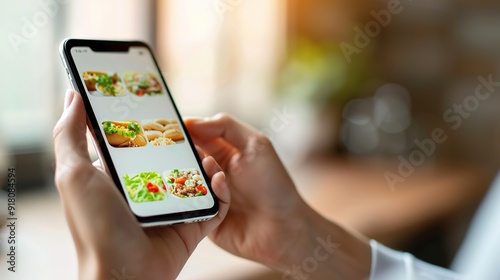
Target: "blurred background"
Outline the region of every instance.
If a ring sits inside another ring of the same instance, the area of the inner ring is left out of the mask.
[[[404,0],[350,1],[328,0],[120,0],[27,0],[5,2],[0,12],[0,79],[2,100],[0,108],[0,186],[6,185],[7,166],[16,167],[19,225],[18,229],[19,271],[14,276],[0,269],[3,279],[76,279],[76,257],[53,181],[54,164],[51,130],[62,111],[64,91],[69,85],[58,55],[59,42],[67,37],[144,40],[152,46],[181,113],[185,116],[206,116],[225,111],[257,127],[272,140],[305,199],[326,217],[397,249],[406,250],[427,261],[442,266],[449,266],[466,230],[471,217],[497,171],[500,161],[500,95],[495,86],[483,86],[481,93],[488,98],[479,99],[476,89],[484,80],[500,81],[500,5],[498,1]],[[265,268],[222,252],[209,242],[204,240],[178,279],[281,279],[281,275],[269,271]],[[6,199],[0,197],[0,215],[6,215]],[[433,139],[435,130],[442,131],[440,144]],[[0,248],[5,251],[6,241],[2,237]],[[3,250],[0,258],[3,268],[5,255]]]

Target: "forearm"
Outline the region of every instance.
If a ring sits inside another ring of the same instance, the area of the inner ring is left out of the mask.
[[[168,251],[157,253],[148,250],[140,251],[129,249],[124,245],[126,249],[122,252],[109,250],[93,251],[78,255],[79,267],[79,279],[101,279],[105,280],[112,279],[149,279],[153,280],[158,279],[175,279],[181,270],[188,257],[178,251],[174,254]]]
[[[284,279],[335,279],[358,280],[368,279],[370,274],[371,262],[371,249],[368,240],[344,229],[332,222],[324,218],[309,208],[307,208],[304,219],[305,223],[304,228],[297,237],[287,254],[282,259],[279,268],[285,275]]]

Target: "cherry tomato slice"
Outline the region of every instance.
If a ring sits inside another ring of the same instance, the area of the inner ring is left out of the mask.
[[[207,193],[207,189],[203,186],[199,185],[195,187],[196,194],[197,193],[202,193],[204,195],[208,194]]]
[[[186,182],[187,178],[185,177],[179,177],[181,178],[177,178],[175,181],[176,184],[184,184]]]
[[[148,182],[147,187],[148,191],[154,193],[160,192],[159,191],[159,190],[158,186],[157,186],[150,182]]]

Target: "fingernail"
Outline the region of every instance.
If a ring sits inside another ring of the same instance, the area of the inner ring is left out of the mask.
[[[74,91],[73,91],[69,89],[66,91],[65,98],[64,109],[67,109],[72,102],[74,98]]]

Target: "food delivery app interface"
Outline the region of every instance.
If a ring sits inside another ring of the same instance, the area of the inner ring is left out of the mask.
[[[188,142],[186,136],[152,56],[146,47],[132,47],[126,52],[95,52],[87,47],[72,47],[71,53],[77,68],[78,74],[87,91],[82,93],[88,96],[116,170],[128,202],[136,215],[144,217],[213,208],[214,202],[198,163]]]

